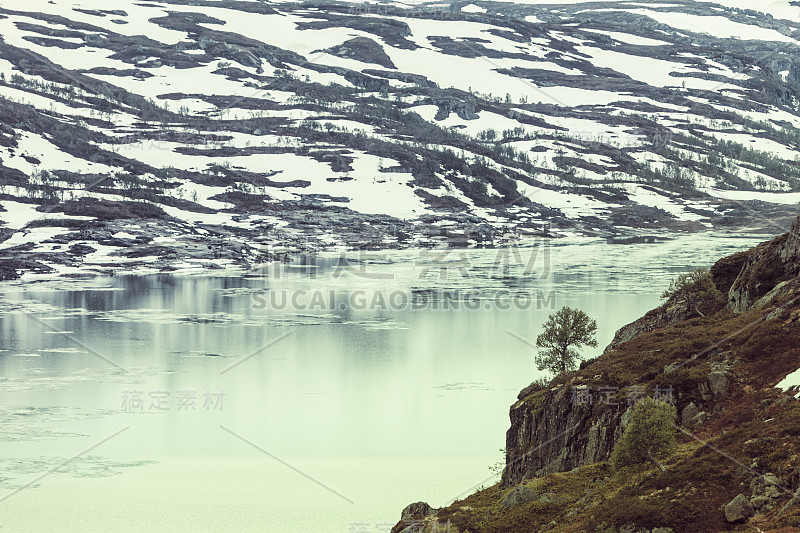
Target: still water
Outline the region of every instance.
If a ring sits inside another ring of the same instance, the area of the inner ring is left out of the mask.
[[[0,525],[3,531],[230,531],[311,532],[388,531],[406,504],[423,499],[438,507],[496,481],[488,468],[502,459],[508,409],[519,390],[540,375],[533,362],[533,343],[549,313],[563,305],[580,308],[597,319],[599,348],[583,351],[586,357],[598,355],[617,329],[660,303],[659,295],[675,275],[765,240],[768,236],[708,234],[653,244],[615,245],[581,239],[502,250],[404,251],[317,255],[247,273],[113,277],[84,280],[50,280],[0,285]]]

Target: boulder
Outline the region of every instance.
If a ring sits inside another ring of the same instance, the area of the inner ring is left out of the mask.
[[[409,505],[403,509],[401,516],[401,521],[406,522],[422,521],[427,517],[434,514],[434,510],[427,502],[417,502]]]
[[[752,492],[750,503],[754,509],[763,510],[767,510],[772,507],[773,502],[782,495],[782,480],[772,473],[767,473],[753,479],[750,484]]]
[[[728,395],[729,383],[728,373],[723,371],[714,371],[709,374],[708,379],[708,383],[712,396],[715,401],[721,401]]]
[[[699,409],[697,407],[694,403],[690,403],[685,406],[681,414],[681,421],[684,426],[689,426],[692,419],[700,413]]]
[[[708,420],[709,416],[705,411],[700,411],[696,404],[691,403],[685,406],[681,414],[681,424],[687,427],[691,427],[699,425]]]
[[[614,338],[605,350],[606,352],[616,348],[623,343],[633,339],[643,334],[651,332],[657,329],[668,327],[676,324],[684,320],[689,317],[690,313],[685,306],[677,305],[668,302],[660,307],[652,310],[637,320],[620,328],[615,334]]]
[[[511,490],[503,499],[500,504],[502,508],[507,508],[515,506],[537,500],[539,497],[538,493],[532,489],[522,485],[520,485]]]
[[[663,373],[668,374],[672,373],[680,369],[680,368],[685,364],[680,362],[676,362],[665,366],[663,370]]]
[[[723,507],[726,521],[730,523],[744,523],[755,513],[748,498],[743,494],[739,494],[730,502]]]

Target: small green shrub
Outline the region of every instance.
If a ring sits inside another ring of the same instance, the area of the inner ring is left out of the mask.
[[[675,435],[677,412],[675,406],[664,402],[657,401],[651,398],[646,398],[636,404],[633,408],[630,420],[622,436],[615,445],[612,454],[612,462],[617,468],[651,462],[657,466],[663,471],[665,470],[659,461],[659,457],[663,457],[673,452],[676,447]]]

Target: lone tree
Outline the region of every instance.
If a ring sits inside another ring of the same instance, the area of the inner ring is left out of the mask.
[[[564,307],[550,316],[544,326],[544,331],[537,337],[536,345],[539,350],[537,365],[539,370],[547,370],[557,375],[563,375],[575,369],[580,355],[577,349],[583,346],[596,347],[598,343],[595,337],[597,326],[596,321],[580,310]]]
[[[700,268],[680,276],[672,281],[670,287],[662,294],[662,298],[671,299],[686,306],[689,311],[693,311],[703,317],[707,316],[701,311],[701,307],[707,311],[720,305],[724,298],[721,292],[717,289],[710,270],[706,268]]]
[[[655,400],[651,398],[645,398],[637,403],[633,408],[630,420],[622,436],[615,445],[611,457],[612,462],[615,467],[631,466],[650,461],[662,471],[666,470],[659,460],[673,451],[676,445],[675,440],[675,422],[677,415],[675,406],[665,402]]]

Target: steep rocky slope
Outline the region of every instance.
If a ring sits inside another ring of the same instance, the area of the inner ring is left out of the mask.
[[[547,5],[500,2],[405,3],[273,2],[160,0],[152,2],[85,0],[67,3],[34,0],[0,5],[0,238],[8,276],[24,268],[68,274],[124,268],[246,265],[282,257],[291,251],[340,245],[355,249],[446,244],[499,244],[528,236],[576,234],[601,235],[740,227],[780,220],[800,198],[800,166],[795,158],[800,141],[799,85],[800,9],[783,0],[750,11],[737,0],[712,4],[687,0],[557,3]]]
[[[796,219],[789,233],[751,250],[719,261],[712,270],[718,288],[728,295],[728,303],[709,316],[695,318],[673,300],[623,330],[601,357],[584,363],[578,371],[545,387],[533,385],[522,392],[510,411],[511,426],[507,433],[506,464],[500,483],[436,512],[418,524],[451,523],[459,532],[594,531],[797,531],[800,524],[800,280],[800,218]],[[669,394],[679,412],[679,447],[662,474],[652,467],[615,472],[608,463],[614,444],[625,428],[632,403],[637,397]],[[410,525],[407,521],[394,528],[399,532]]]

